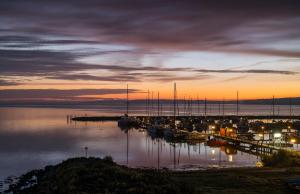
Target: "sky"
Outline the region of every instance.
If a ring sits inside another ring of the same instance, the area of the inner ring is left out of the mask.
[[[147,90],[160,93],[160,98],[172,98],[173,85],[176,81],[179,98],[235,99],[237,89],[241,99],[250,99],[278,97],[300,97],[300,0],[294,0],[174,0],[71,0],[0,0],[0,101],[18,101],[47,100],[51,101],[117,99],[125,97],[126,85],[129,84],[131,100],[145,98]]]

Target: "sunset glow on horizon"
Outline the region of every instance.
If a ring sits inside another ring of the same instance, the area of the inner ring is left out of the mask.
[[[65,1],[21,1],[13,0],[1,2],[0,33],[0,101],[53,100],[84,100],[123,99],[126,93],[126,83],[131,88],[130,99],[146,99],[148,89],[155,94],[159,91],[161,99],[173,99],[173,82],[178,84],[178,97],[182,98],[227,100],[236,98],[236,91],[240,92],[240,99],[261,99],[275,97],[280,98],[300,96],[300,21],[299,2],[291,0],[283,1],[217,1],[139,1],[131,4],[123,1],[73,1],[72,4]]]

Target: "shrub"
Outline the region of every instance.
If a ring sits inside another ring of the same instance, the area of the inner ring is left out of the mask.
[[[262,157],[262,161],[264,165],[264,166],[271,167],[299,167],[300,165],[300,159],[299,155],[283,150],[279,150],[279,151],[274,153],[270,156],[266,156]]]

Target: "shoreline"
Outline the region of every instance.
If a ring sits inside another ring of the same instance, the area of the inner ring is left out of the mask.
[[[91,158],[76,158],[68,159],[54,166],[48,166],[40,170],[33,170],[23,175],[12,189],[16,191],[22,190],[22,193],[37,193],[41,192],[46,193],[103,193],[107,192],[112,193],[209,193],[216,194],[231,193],[235,194],[260,193],[271,193],[277,194],[294,193],[295,191],[288,187],[287,182],[292,179],[296,178],[300,178],[300,167],[278,168],[265,167],[261,168],[251,167],[200,170],[190,171],[177,171],[150,169],[137,169],[119,165],[112,161],[111,157],[106,157],[102,159],[90,157]],[[30,186],[24,184],[28,184],[30,179],[37,182],[31,181]],[[48,190],[51,184],[51,188],[56,190]]]

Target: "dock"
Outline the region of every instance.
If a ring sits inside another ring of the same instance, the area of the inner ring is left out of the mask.
[[[221,139],[226,141],[230,145],[231,145],[240,150],[244,152],[249,153],[256,155],[269,155],[273,153],[274,151],[283,150],[284,150],[300,154],[300,152],[289,148],[278,146],[277,146],[270,144],[263,143],[263,141],[257,140],[250,140],[233,137],[227,136],[223,136],[216,134],[214,134],[213,137],[217,139]]]
[[[230,115],[223,116],[217,115],[211,115],[205,116],[203,115],[199,116],[196,115],[192,116],[178,116],[176,117],[178,120],[190,118],[191,119],[195,119],[195,118],[199,119],[216,120],[221,120],[219,119],[226,120],[233,120],[233,121],[241,118],[245,118],[251,120],[260,119],[258,120],[269,119],[274,120],[274,119],[278,120],[282,119],[300,120],[300,116],[295,116],[279,115],[275,116],[255,115],[240,115],[242,116]],[[122,117],[120,116],[75,116],[71,118],[71,120],[76,121],[85,121],[83,122],[90,121],[117,121]],[[154,118],[152,119],[160,117],[158,118],[166,119],[172,117],[172,115],[168,116],[152,116],[140,115],[138,116],[131,116],[139,119]]]
[[[74,116],[76,117],[72,117],[71,120],[76,121],[88,122],[89,121],[93,122],[100,121],[116,121],[120,120],[121,116]]]

